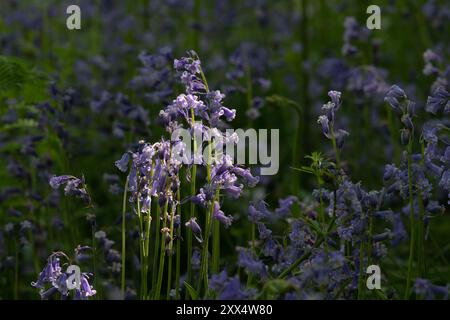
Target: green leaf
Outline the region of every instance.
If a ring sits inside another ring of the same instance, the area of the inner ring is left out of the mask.
[[[5,91],[17,89],[21,88],[26,81],[28,76],[28,72],[26,68],[21,61],[15,58],[0,56],[0,92]]]
[[[295,288],[289,281],[282,279],[273,279],[266,282],[258,299],[270,299],[270,300],[279,298],[281,297],[288,292],[289,292],[296,289]]]
[[[285,97],[278,95],[273,95],[266,97],[266,101],[271,104],[278,106],[286,106],[291,107],[297,111],[300,115],[302,113],[302,109],[300,105],[296,102],[295,101]]]
[[[10,124],[7,124],[0,126],[0,131],[8,131],[18,129],[27,129],[34,128],[38,126],[38,124],[35,120],[31,119],[19,119],[15,122]]]
[[[185,281],[184,280],[184,284],[192,300],[198,300],[198,294],[196,290],[190,285]]]
[[[45,92],[45,86],[47,81],[47,77],[46,75],[27,66],[26,62],[14,57],[0,56],[0,94],[5,95],[12,93],[17,94],[18,91],[26,91],[28,96],[33,96],[37,93],[41,92]]]

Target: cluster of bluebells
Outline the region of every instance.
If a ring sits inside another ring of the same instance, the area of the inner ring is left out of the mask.
[[[392,211],[398,202],[413,198],[414,212],[419,212],[419,204],[423,206],[423,224],[428,233],[430,219],[443,211],[444,207],[437,201],[433,200],[433,195],[441,189],[448,193],[448,141],[442,132],[448,127],[441,121],[430,121],[424,125],[421,139],[424,151],[420,154],[412,153],[412,147],[405,154],[398,169],[394,164],[386,165],[383,177],[384,186],[381,190],[365,191],[360,183],[355,183],[342,171],[336,171],[334,166],[324,166],[331,181],[331,190],[323,189],[313,191],[314,205],[300,203],[306,219],[295,217],[292,213],[292,205],[299,202],[294,196],[279,200],[280,207],[272,213],[263,200],[250,203],[248,214],[249,221],[256,226],[259,235],[258,239],[253,239],[248,249],[238,248],[238,266],[246,270],[248,277],[253,276],[253,282],[264,283],[267,278],[286,277],[285,290],[276,289],[278,296],[285,291],[285,299],[331,299],[339,297],[351,298],[359,291],[358,286],[364,276],[361,272],[370,264],[377,263],[388,254],[388,245],[397,245],[409,238],[402,220],[409,210],[410,203],[398,211]],[[399,116],[402,124],[402,145],[409,145],[414,136],[414,102],[410,101],[400,87],[392,86],[388,91],[385,99]],[[335,112],[341,104],[340,93],[331,90],[329,94],[331,101],[323,108],[327,113],[319,118],[323,133],[329,139],[333,139]],[[418,296],[430,299],[448,297],[448,287],[434,285],[427,280],[417,278],[413,289]],[[211,288],[219,296],[224,288],[216,283],[234,283],[236,295],[231,297],[238,299],[245,297],[242,285],[239,278],[230,278],[224,272],[211,276]],[[320,221],[318,211],[323,210],[326,205],[326,216],[333,222],[325,237],[317,233],[317,225]],[[269,224],[281,221],[290,223],[289,233],[281,238],[276,236]],[[411,153],[411,166],[409,170],[407,163],[408,153]],[[297,266],[288,273],[284,272],[293,264]],[[413,186],[411,195],[409,186],[410,178]],[[261,297],[264,293],[256,294],[250,298]],[[437,182],[438,190],[433,185],[433,181]],[[374,224],[379,227],[372,230]],[[253,292],[247,288],[247,293]]]
[[[139,55],[139,59],[143,66],[139,70],[138,74],[131,81],[131,85],[134,90],[143,90],[145,99],[151,103],[155,104],[160,103],[165,103],[173,93],[173,85],[174,83],[171,63],[173,59],[172,56],[172,51],[169,47],[164,47],[154,54],[148,54],[142,51]]]
[[[416,294],[420,297],[428,300],[432,300],[439,299],[448,300],[450,288],[449,285],[445,286],[440,286],[432,284],[430,281],[421,278],[417,278],[414,285],[414,290]]]
[[[391,107],[394,111],[400,118],[403,127],[400,131],[400,140],[403,145],[408,145],[411,141],[414,134],[414,129],[413,120],[415,109],[415,102],[408,99],[406,93],[397,85],[392,85],[386,93],[385,100]]]
[[[210,91],[205,80],[200,60],[195,52],[190,51],[186,57],[174,60],[174,66],[177,77],[185,88],[185,92],[179,95],[159,113],[159,117],[172,139],[167,141],[163,139],[153,144],[141,142],[137,152],[126,152],[115,164],[120,171],[125,172],[129,169],[128,180],[128,189],[130,193],[130,202],[137,203],[138,214],[148,215],[150,220],[152,199],[156,199],[162,208],[169,208],[173,215],[160,217],[168,224],[160,226],[167,244],[176,239],[171,235],[179,233],[171,230],[172,226],[175,231],[180,227],[181,219],[176,209],[180,204],[177,194],[183,180],[180,176],[180,170],[185,164],[202,166],[207,168],[208,175],[206,182],[190,200],[199,206],[212,208],[212,218],[220,222],[227,228],[231,225],[233,218],[222,211],[219,196],[220,192],[225,192],[235,199],[241,195],[244,185],[253,186],[257,184],[259,179],[251,174],[250,170],[233,164],[233,159],[229,156],[218,152],[205,157],[186,149],[186,143],[181,140],[173,138],[177,129],[186,128],[191,132],[192,136],[201,136],[202,138],[197,146],[199,150],[210,148],[217,151],[218,144],[213,146],[213,140],[223,144],[228,143],[237,143],[237,136],[227,134],[222,131],[224,124],[234,119],[236,111],[223,105],[224,94],[219,91]],[[185,226],[191,229],[199,243],[203,242],[202,230],[195,217],[185,222]],[[188,181],[194,177],[187,176]],[[174,224],[170,221],[173,216]]]
[[[230,68],[226,73],[226,77],[232,82],[224,89],[228,93],[239,92],[247,95],[247,109],[246,114],[250,119],[254,119],[258,118],[265,103],[264,99],[261,95],[267,92],[271,87],[271,81],[263,76],[267,71],[266,69],[271,67],[269,61],[271,61],[265,48],[258,47],[255,43],[244,42],[229,56]]]
[[[331,100],[324,105],[323,104],[322,110],[326,113],[318,117],[318,123],[321,125],[322,131],[326,138],[336,141],[338,148],[342,148],[344,144],[345,139],[349,134],[348,132],[342,129],[335,130],[335,112],[340,108],[341,104],[341,92],[335,91],[329,91],[328,94]]]
[[[66,155],[81,160],[94,149],[104,159],[118,145],[130,150],[116,164],[121,171],[128,172],[128,191],[136,213],[149,219],[153,201],[174,214],[161,217],[165,221],[160,230],[169,244],[173,239],[169,227],[172,219],[174,229],[190,228],[201,246],[205,242],[201,216],[182,222],[180,206],[187,201],[212,210],[212,217],[226,228],[241,223],[237,214],[229,215],[224,208],[225,194],[235,199],[245,194],[244,185],[253,186],[259,181],[248,169],[233,164],[233,158],[218,154],[212,163],[195,154],[184,163],[172,156],[176,150],[185,159],[188,153],[183,141],[162,139],[155,143],[128,144],[136,136],[145,139],[155,132],[149,129],[157,105],[166,105],[158,117],[170,134],[183,126],[204,137],[200,150],[217,137],[234,144],[237,139],[222,132],[236,116],[236,110],[224,106],[225,96],[237,92],[247,99],[247,116],[254,120],[260,116],[264,95],[272,86],[269,76],[273,76],[274,90],[289,86],[294,97],[297,93],[296,80],[298,73],[307,74],[306,108],[323,105],[318,98],[327,86],[347,93],[350,101],[337,120],[334,115],[341,105],[340,92],[333,90],[319,120],[324,135],[341,147],[348,134],[344,129],[349,122],[359,129],[363,112],[369,131],[348,130],[363,142],[372,141],[368,149],[356,149],[357,143],[350,146],[354,156],[345,158],[350,165],[369,159],[361,168],[373,176],[368,183],[384,182],[380,190],[371,191],[333,166],[329,170],[326,182],[300,202],[296,196],[281,197],[278,188],[269,197],[278,197],[278,207],[271,212],[264,201],[251,202],[247,217],[258,235],[247,248],[237,247],[237,274],[225,271],[210,278],[210,288],[218,299],[249,299],[266,297],[269,290],[277,291],[276,299],[354,298],[359,278],[359,245],[363,242],[369,249],[362,254],[363,267],[386,256],[388,245],[404,244],[409,237],[404,222],[412,204],[403,205],[411,198],[416,219],[421,212],[428,235],[431,219],[447,212],[450,204],[450,142],[448,138],[450,103],[450,68],[446,62],[446,41],[438,42],[424,52],[423,74],[433,81],[425,106],[431,120],[422,125],[421,103],[415,111],[414,104],[399,86],[388,87],[386,78],[399,76],[380,68],[381,63],[392,62],[394,48],[381,58],[381,41],[372,38],[380,33],[370,31],[352,17],[345,18],[341,59],[333,58],[333,49],[327,50],[328,58],[321,60],[313,52],[320,47],[293,32],[305,16],[293,7],[273,6],[264,0],[249,4],[220,1],[202,12],[199,20],[192,1],[171,0],[166,2],[150,2],[142,11],[142,22],[123,1],[111,1],[110,6],[103,6],[93,30],[100,26],[102,41],[94,41],[93,53],[80,58],[73,54],[74,81],[69,81],[72,88],[61,88],[53,83],[65,83],[64,75],[50,74],[54,81],[49,88],[49,100],[31,107],[26,97],[5,100],[7,108],[1,113],[0,152],[4,169],[0,198],[0,211],[4,212],[0,234],[0,271],[4,276],[3,283],[11,284],[6,275],[19,264],[19,279],[34,272],[30,257],[41,258],[72,237],[78,212],[71,206],[70,219],[62,221],[66,209],[59,207],[59,189],[90,204],[91,200],[84,179],[66,175],[54,177],[50,173],[60,172]],[[5,6],[5,32],[0,34],[4,54],[35,58],[63,71],[67,63],[22,36],[24,30],[44,30],[44,22],[36,6],[18,5],[13,1]],[[208,56],[221,58],[223,73],[229,81],[218,91],[211,91],[204,79],[202,64],[194,52],[173,62],[173,52],[186,45],[186,32],[175,32],[178,25],[186,22],[190,28],[189,37]],[[383,168],[370,156],[382,149],[389,154],[397,145],[388,140],[383,111],[374,101],[387,91],[386,100],[398,116],[402,127],[400,143],[412,146],[399,161],[389,160],[382,176],[373,174]],[[44,299],[56,296],[70,297],[63,282],[69,275],[62,271],[63,253],[52,254],[35,284]],[[427,31],[446,36],[450,10],[442,1],[428,0],[421,7]],[[114,233],[92,232],[111,272],[99,273],[96,278],[107,274],[113,283],[121,269],[121,255],[113,247]],[[187,172],[187,180],[193,179],[185,163],[210,169],[210,176],[193,197],[179,201],[176,196],[184,182],[181,173]],[[413,288],[417,296],[425,299],[448,298],[449,287],[436,285],[425,279],[417,278]],[[317,230],[323,210],[327,221],[334,221],[324,242]],[[122,193],[119,176],[104,174],[113,196]],[[211,33],[227,35],[229,40],[220,53],[209,39]],[[84,287],[74,293],[74,298],[87,298],[95,293],[84,273]],[[75,259],[77,264],[92,258],[87,247],[77,247]],[[412,9],[386,4],[386,12],[412,16]],[[90,20],[98,9],[90,1],[82,1],[83,11]],[[305,255],[309,256],[286,276],[286,284],[276,278]],[[194,247],[191,262],[195,271],[200,269],[201,251]],[[44,8],[50,19],[63,9],[59,3]],[[237,25],[248,30],[245,40],[229,31]],[[171,102],[177,78],[186,89]],[[411,97],[419,96],[420,89],[412,85],[406,88]],[[139,259],[133,251],[127,258],[139,269]],[[251,43],[255,25],[263,37]],[[61,38],[56,28],[51,35],[56,45]],[[144,234],[132,230],[131,236],[143,240]],[[326,5],[342,13],[346,7]],[[302,70],[288,64],[293,57]],[[370,220],[375,220],[375,231],[370,233]],[[402,74],[414,74],[418,70],[407,69]],[[50,180],[51,189],[39,188]],[[176,9],[182,18],[169,16]],[[156,48],[162,43],[170,43],[171,47]],[[99,209],[110,214],[110,205]],[[291,213],[299,205],[301,215]],[[352,114],[352,106],[358,107],[360,112]],[[139,52],[143,47],[156,53]],[[253,281],[244,281],[243,272]],[[143,32],[135,32],[141,23]],[[305,117],[303,125],[308,126],[309,119]],[[19,290],[19,299],[27,294]],[[94,184],[96,176],[88,176]],[[229,58],[222,52],[232,52]],[[267,120],[259,118],[258,125]]]
[[[121,255],[117,250],[112,247],[116,243],[107,237],[105,231],[99,230],[94,235],[95,239],[97,240],[99,244],[105,260],[108,266],[108,268],[112,273],[116,274],[120,273],[121,269],[121,263],[122,259]]]
[[[411,177],[413,181],[413,193],[420,194],[422,198],[428,202],[432,195],[432,184],[433,180],[437,180],[440,188],[448,193],[449,187],[449,173],[448,169],[450,150],[445,137],[445,133],[440,133],[446,129],[446,124],[439,121],[432,120],[423,125],[421,138],[424,152],[416,154],[411,150],[407,150],[411,155],[412,162],[411,167]],[[385,99],[390,105],[401,117],[401,122],[404,126],[401,130],[401,143],[404,145],[410,144],[414,130],[412,119],[414,115],[414,103],[407,99],[406,95],[400,87],[394,85],[387,93]],[[399,170],[395,165],[389,165],[385,166],[384,181],[394,181],[388,188],[389,193],[398,192],[404,199],[409,197],[408,178],[407,156],[405,156],[402,162],[402,166]],[[435,113],[433,109],[427,107],[428,112]],[[437,207],[432,204],[431,207]]]
[[[369,30],[359,25],[358,21],[353,17],[346,17],[344,24],[344,30],[343,39],[344,43],[342,49],[342,54],[345,56],[355,56],[358,52],[357,43],[360,41],[366,41],[369,35]]]
[[[450,96],[449,92],[450,78],[450,67],[447,66],[445,70],[442,66],[442,58],[432,50],[428,49],[423,54],[425,65],[423,69],[423,74],[427,76],[434,76],[436,78],[431,87],[432,94],[428,96],[426,104],[426,111],[436,115],[441,113],[446,114],[450,114],[450,101],[449,103]]]
[[[74,289],[69,289],[67,284],[72,274],[70,274],[64,270],[65,264],[61,264],[61,259],[65,259],[69,260],[67,256],[62,252],[55,252],[49,256],[47,263],[43,270],[40,273],[37,281],[32,283],[31,285],[40,290],[41,299],[46,300],[53,299],[60,295],[60,298],[64,300],[70,297],[71,290],[73,290],[73,300],[86,300],[90,297],[95,295],[96,291],[89,282],[89,278],[90,274],[84,272],[80,274],[80,279],[79,287],[75,287]]]
[[[84,203],[89,204],[91,200],[89,194],[88,194],[84,176],[81,178],[77,178],[73,176],[67,175],[62,175],[60,176],[54,176],[50,178],[49,182],[50,186],[54,189],[59,189],[63,185],[65,185],[64,190],[66,196],[74,196],[81,199]]]

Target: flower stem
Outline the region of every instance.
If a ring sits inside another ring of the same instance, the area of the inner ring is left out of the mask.
[[[15,259],[14,278],[14,300],[18,300],[19,298],[18,292],[19,284],[19,246],[16,241],[15,252]]]
[[[410,210],[410,244],[408,264],[407,279],[405,292],[404,297],[405,300],[409,298],[412,278],[415,243],[415,229],[416,229],[415,225],[414,206],[412,188],[412,172],[411,168],[412,158],[412,152],[413,134],[412,132],[408,145],[408,157],[407,161],[408,177],[409,200]]]
[[[424,229],[424,221],[425,211],[423,199],[421,190],[419,190],[418,198],[419,210],[419,220],[417,226],[418,231],[417,232],[417,239],[418,261],[418,276],[423,278],[425,271],[425,262]],[[425,156],[425,152],[424,148],[425,148],[423,141],[421,143],[421,163],[422,167],[424,166]]]
[[[153,253],[153,257],[152,270],[153,270],[152,275],[152,289],[154,289],[156,285],[157,277],[157,273],[158,253],[158,249],[160,245],[160,214],[161,210],[159,204],[157,204],[156,209],[156,215],[155,220],[156,218],[155,227],[155,244]]]
[[[174,225],[175,207],[172,206],[170,224],[170,240],[168,250],[168,269],[167,282],[167,286],[166,299],[169,300],[170,296],[171,284],[172,272],[173,254],[173,235]]]
[[[91,227],[91,232],[92,252],[92,256],[94,280],[94,287],[97,288],[98,288],[98,280],[97,267],[96,269],[97,261],[96,263],[97,257],[97,253],[95,239],[95,228],[93,224]],[[93,298],[96,299],[98,299],[98,294],[97,296]]]
[[[213,222],[213,241],[212,262],[212,273],[218,273],[219,269],[220,246],[220,225],[219,221],[215,220]]]
[[[206,216],[205,229],[205,233],[202,253],[201,268],[200,279],[199,279],[197,291],[200,291],[202,282],[203,280],[205,291],[205,295],[206,297],[208,286],[208,258],[209,254],[208,250],[209,244],[209,236],[211,232],[211,220],[212,214],[214,207],[213,202],[210,202],[207,212]]]
[[[123,196],[122,211],[122,256],[121,283],[121,287],[122,299],[125,299],[125,278],[126,266],[125,268],[126,260],[126,218],[127,196],[127,192],[129,180],[129,177],[127,176],[125,184]]]
[[[161,234],[160,256],[159,261],[158,276],[156,285],[155,298],[157,300],[159,300],[161,291],[162,281],[164,271],[165,253],[165,240]],[[165,226],[167,222],[168,198],[165,203],[164,209],[163,212],[163,226]]]
[[[256,230],[255,223],[252,223],[251,226],[251,248],[253,256],[256,257],[256,253],[255,244],[256,239],[255,233],[256,235]],[[248,273],[247,284],[248,287],[251,284],[252,280],[252,273]]]
[[[146,286],[145,264],[146,264],[144,251],[145,249],[144,229],[143,228],[143,220],[141,212],[140,203],[140,199],[139,201],[140,196],[138,192],[137,197],[137,208],[139,224],[139,238],[140,256],[141,286],[141,290],[140,295],[142,301],[145,298]]]
[[[146,225],[146,230],[144,248],[145,246],[144,252],[145,268],[144,272],[145,278],[145,288],[144,295],[145,293],[144,299],[148,299],[148,291],[147,287],[148,283],[147,276],[148,278],[149,255],[149,251],[150,243],[149,245],[150,240],[151,222],[152,221],[150,208],[147,213],[146,220],[145,219]]]
[[[332,144],[336,159],[336,164],[339,169],[340,167],[340,157],[339,152],[336,141],[334,130],[333,126],[331,124],[331,128]]]
[[[358,286],[358,300],[364,299],[363,298],[364,279],[363,274],[364,276],[363,269],[363,261],[364,253],[363,255],[364,249],[364,241],[361,240],[360,242],[359,253],[359,267]]]
[[[177,235],[176,256],[176,261],[175,290],[175,298],[178,299],[179,297],[179,293],[180,287],[179,289],[180,279],[181,257],[181,226],[179,226],[177,230]],[[180,204],[181,198],[181,194],[180,187],[177,191],[177,200],[178,204]],[[177,205],[177,213],[180,217],[180,222],[181,220],[181,205]]]
[[[186,279],[187,283],[191,283],[192,273],[191,256],[192,258],[192,243],[193,239],[192,230],[189,228],[187,228],[187,277]],[[194,161],[191,170],[191,175],[190,194],[193,198],[196,194],[196,183],[197,167]],[[189,219],[195,218],[195,203],[191,201],[190,206],[190,212]],[[193,158],[195,161],[195,156],[197,152],[197,142],[194,133],[193,138],[193,152],[194,156]],[[191,108],[191,125],[194,129],[195,119],[194,108]],[[186,299],[188,294],[186,290]]]

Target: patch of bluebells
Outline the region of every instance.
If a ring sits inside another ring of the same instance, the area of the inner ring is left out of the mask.
[[[64,272],[65,264],[62,264],[62,259],[70,260],[63,252],[56,252],[51,254],[47,260],[47,264],[40,273],[36,282],[32,282],[31,285],[39,290],[42,301],[43,300],[55,299],[59,296],[63,300],[69,299],[71,295],[71,290],[73,290],[72,297],[75,300],[86,300],[96,294],[96,291],[89,282],[89,278],[91,274],[83,272],[80,275],[80,284],[79,288],[69,289],[67,285],[67,281],[72,275],[65,271]]]
[[[151,215],[152,200],[156,200],[161,208],[170,208],[171,212],[175,212],[180,200],[177,196],[178,191],[184,180],[180,175],[182,168],[194,165],[207,168],[206,182],[190,200],[201,207],[212,208],[212,219],[219,221],[226,228],[231,226],[233,218],[222,210],[222,206],[219,195],[223,192],[228,194],[233,198],[241,197],[245,184],[251,187],[258,183],[259,178],[252,175],[250,170],[241,166],[233,165],[233,159],[228,155],[215,155],[211,159],[199,157],[195,154],[187,158],[186,144],[181,140],[172,139],[165,141],[163,137],[160,141],[152,144],[141,141],[136,152],[126,152],[115,164],[120,171],[128,172],[128,190],[130,194],[129,201],[141,209],[137,214]],[[221,130],[225,123],[233,120],[236,114],[235,110],[224,106],[223,100],[226,96],[217,90],[211,91],[206,82],[199,58],[194,51],[189,51],[187,56],[174,60],[174,67],[177,79],[185,87],[185,92],[179,95],[159,113],[159,117],[166,130],[170,135],[180,128],[188,128],[193,134],[200,133],[203,137],[198,148],[203,151],[214,136],[223,139],[224,143],[237,143],[237,135],[230,136]],[[195,217],[181,223],[179,216],[173,216],[178,219],[173,229],[179,228],[182,224],[191,229],[197,241],[202,244],[205,239],[202,233],[202,229]],[[168,224],[162,224],[161,228],[165,241],[169,244],[176,239],[171,238],[172,233],[171,216],[161,218]],[[187,176],[187,183],[193,177]]]
[[[58,189],[64,185],[64,192],[66,196],[74,196],[81,199],[85,204],[90,204],[91,200],[89,194],[88,194],[84,176],[81,178],[77,178],[73,176],[67,175],[63,175],[59,176],[54,176],[50,178],[49,182],[50,186],[54,189]]]
[[[337,146],[339,149],[343,147],[345,139],[349,134],[346,130],[340,129],[335,130],[335,112],[340,109],[341,103],[341,92],[335,91],[329,91],[328,94],[331,100],[321,107],[325,114],[320,116],[319,117],[317,122],[321,125],[322,131],[326,138],[336,141]]]

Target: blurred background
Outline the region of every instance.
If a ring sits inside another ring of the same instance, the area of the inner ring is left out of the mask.
[[[238,111],[233,128],[280,128],[280,169],[278,175],[262,177],[260,184],[237,201],[227,201],[223,210],[235,217],[233,227],[222,233],[224,259],[236,260],[235,246],[246,246],[249,238],[247,211],[249,201],[264,199],[275,209],[279,199],[294,195],[307,202],[316,186],[314,177],[292,169],[310,163],[304,158],[315,150],[331,156],[331,146],[322,134],[317,118],[330,90],[342,91],[342,103],[337,122],[350,133],[341,155],[346,170],[355,182],[360,181],[368,191],[382,187],[384,165],[400,161],[402,149],[389,132],[389,112],[383,98],[391,84],[399,84],[416,104],[417,124],[423,123],[430,118],[423,110],[436,77],[425,72],[424,52],[431,50],[440,56],[443,71],[448,66],[450,27],[450,7],[447,1],[361,1],[175,0],[14,1],[0,0],[0,173],[0,299],[37,299],[39,293],[31,287],[51,251],[62,250],[71,253],[77,245],[93,245],[96,231],[104,231],[112,242],[111,247],[119,257],[122,198],[125,177],[113,164],[126,150],[133,150],[141,139],[152,143],[164,135],[164,128],[158,122],[158,113],[184,89],[175,81],[173,61],[192,49],[198,53],[210,87],[226,93],[225,105]],[[443,283],[450,279],[450,225],[447,214],[432,220],[432,234],[428,243],[430,278]],[[94,206],[87,208],[78,200],[65,197],[60,191],[51,189],[47,180],[55,175],[68,174],[85,178]],[[102,275],[96,278],[97,298],[114,298],[117,293],[120,276],[117,267],[98,257]],[[401,280],[405,261],[396,260],[397,256],[407,257],[407,243],[402,247],[394,248],[385,263],[394,286],[397,278]],[[366,9],[371,3],[381,7],[381,30],[368,30]],[[68,30],[66,8],[73,3],[81,8],[81,30]],[[129,243],[128,270],[137,268],[138,246]],[[139,278],[130,272],[130,296]],[[137,243],[132,227],[126,233]],[[446,205],[446,193],[439,200]],[[133,220],[131,208],[128,219]]]

